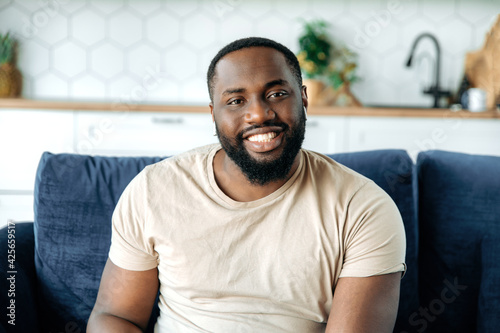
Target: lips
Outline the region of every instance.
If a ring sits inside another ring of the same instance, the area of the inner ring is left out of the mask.
[[[248,129],[244,131],[242,135],[241,134],[242,139],[248,139],[253,136],[264,134],[272,133],[276,133],[276,135],[278,135],[286,129],[286,125],[274,125],[272,126],[263,126],[261,127]]]
[[[252,152],[259,153],[263,153],[268,152],[274,150],[280,146],[282,142],[283,135],[283,128],[279,126],[269,126],[250,130],[245,133],[243,137],[243,141],[247,149]]]
[[[267,132],[269,133],[261,134],[256,134],[251,136],[247,138],[248,141],[255,142],[260,142],[258,143],[267,142],[271,142],[277,135],[277,133],[275,132]]]

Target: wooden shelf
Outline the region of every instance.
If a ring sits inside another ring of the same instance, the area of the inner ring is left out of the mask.
[[[150,104],[135,104],[104,102],[64,101],[51,101],[20,99],[0,99],[0,109],[64,110],[75,111],[96,111],[129,112],[156,112],[205,113],[210,113],[208,105],[204,106],[200,105],[172,105]],[[459,118],[500,119],[500,112],[496,110],[481,112],[457,111],[452,111],[448,109],[432,109],[379,107],[375,108],[371,107],[309,107],[308,114],[313,115],[340,116],[390,117],[442,118]]]
[[[426,109],[414,108],[395,108],[389,107],[385,108],[379,107],[312,107],[307,111],[311,114],[318,115],[357,116],[372,117],[394,117],[437,118],[473,118],[486,119],[491,118],[496,119],[500,119],[500,111],[495,110],[480,112],[472,112],[465,110],[457,111],[453,111],[444,108],[434,109],[430,108]]]
[[[12,98],[10,99],[0,99],[0,109],[18,109],[63,110],[94,111],[111,111],[122,112],[131,111],[138,112],[142,111],[153,112],[174,112],[197,113],[202,113],[211,112],[208,106],[177,105],[170,105],[136,104],[105,102],[66,101],[50,101],[40,100],[18,99]]]

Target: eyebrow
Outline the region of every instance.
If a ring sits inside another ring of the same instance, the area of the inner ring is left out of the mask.
[[[276,79],[266,83],[264,87],[267,89],[274,86],[281,85],[288,85],[288,81],[287,81],[283,79]],[[222,93],[223,97],[225,95],[229,95],[235,93],[239,93],[244,92],[247,90],[244,88],[231,88],[226,90]]]
[[[223,96],[225,95],[229,95],[235,93],[240,93],[246,91],[246,89],[244,88],[232,88],[234,89],[229,89],[225,90],[222,94]]]
[[[265,87],[268,88],[278,85],[287,85],[289,84],[288,81],[287,81],[283,79],[277,79],[272,81],[271,81],[265,84]]]

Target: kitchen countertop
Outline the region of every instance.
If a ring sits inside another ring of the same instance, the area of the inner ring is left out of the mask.
[[[15,98],[0,99],[0,109],[24,109],[37,110],[100,111],[129,112],[149,112],[178,113],[209,113],[209,107],[200,105],[179,105],[145,104],[130,104],[124,103],[102,102],[68,101],[57,101],[35,100]],[[485,119],[489,118],[500,119],[500,111],[494,110],[482,112],[456,111],[452,111],[444,108],[440,109],[433,109],[382,107],[337,107],[317,106],[308,108],[308,115],[337,116],[354,116],[377,117],[406,117],[429,118],[474,118]]]

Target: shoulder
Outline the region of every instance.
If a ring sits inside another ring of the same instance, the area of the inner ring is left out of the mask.
[[[370,209],[369,204],[378,207],[383,206],[392,210],[397,209],[393,201],[387,193],[372,180],[325,155],[313,151],[303,150],[305,161],[306,174],[310,180],[314,187],[316,192],[330,197],[332,196],[347,209],[360,208]]]
[[[137,196],[139,192],[146,196],[152,194],[156,195],[170,193],[177,193],[180,191],[186,191],[194,186],[200,186],[204,187],[208,182],[208,167],[210,159],[221,146],[214,144],[193,149],[177,155],[172,156],[153,164],[147,166],[138,174],[134,178],[128,185],[125,194],[132,192]]]
[[[303,155],[305,159],[305,168],[312,178],[318,181],[326,186],[332,186],[346,190],[348,189],[353,194],[364,187],[371,187],[368,183],[372,183],[377,188],[373,181],[355,171],[325,155],[317,152],[303,149]]]
[[[220,148],[220,144],[212,144],[200,147],[169,157],[161,161],[146,167],[143,171],[145,178],[154,177],[165,173],[190,172],[195,172],[200,170],[206,168],[209,158],[214,155],[216,151]]]

